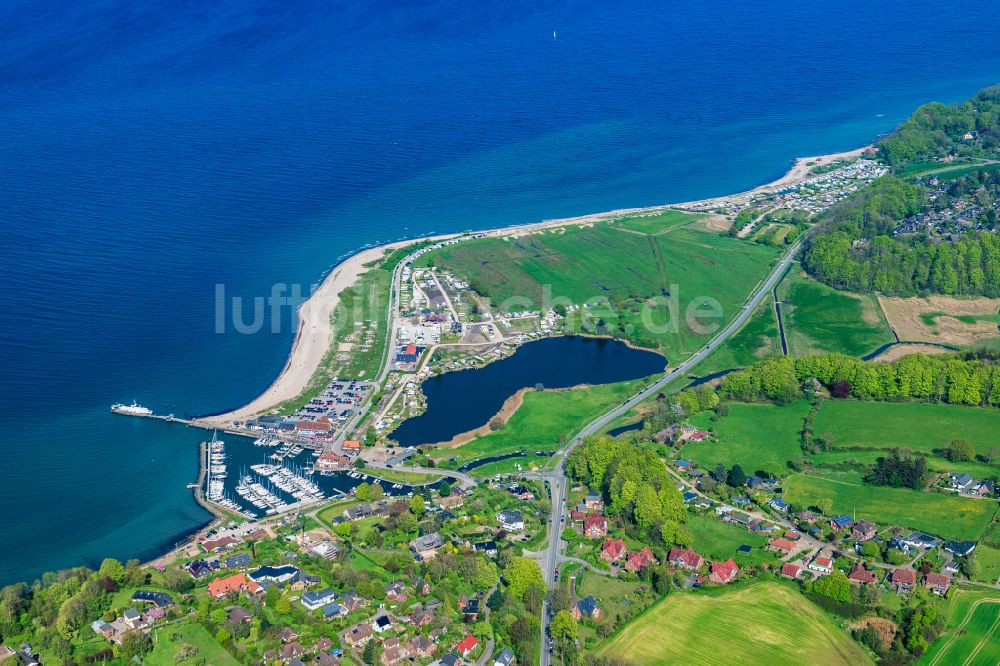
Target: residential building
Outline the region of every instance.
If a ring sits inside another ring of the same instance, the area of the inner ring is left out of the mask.
[[[455,647],[455,651],[463,657],[467,657],[474,651],[478,644],[478,640],[471,634],[467,634]]]
[[[583,522],[583,530],[584,536],[591,538],[604,538],[607,534],[608,528],[607,521],[604,517],[598,516],[586,516]]]
[[[354,647],[363,645],[371,639],[373,635],[371,624],[367,622],[362,622],[350,627],[343,635],[344,642],[349,646]]]
[[[520,531],[524,529],[524,521],[521,512],[516,510],[503,510],[496,516],[500,527],[506,531]]]
[[[494,656],[493,662],[493,666],[511,666],[514,659],[514,654],[509,648],[505,647],[499,653]]]
[[[935,594],[941,596],[945,596],[950,588],[951,580],[949,577],[942,574],[930,572],[926,575],[923,584],[925,588],[929,589]]]
[[[877,531],[877,525],[868,521],[861,521],[852,526],[851,531],[851,537],[858,542],[865,542],[875,538]]]
[[[601,496],[597,493],[593,491],[590,491],[585,498],[584,503],[588,510],[603,510],[603,502]]]
[[[854,521],[852,517],[847,515],[843,515],[832,518],[830,521],[830,525],[832,529],[839,530],[851,528],[854,524]]]
[[[771,539],[768,546],[770,550],[787,554],[791,553],[796,548],[796,543],[788,539],[781,537]]]
[[[635,551],[628,553],[626,560],[625,569],[631,573],[637,573],[650,564],[656,564],[656,560],[652,553],[647,546],[640,551]]]
[[[417,559],[430,559],[436,556],[438,549],[444,544],[444,540],[442,536],[439,532],[432,532],[432,533],[420,536],[410,541],[410,547]]]
[[[848,580],[861,584],[873,584],[877,582],[877,579],[873,571],[866,570],[863,565],[859,563],[855,566],[848,575]]]
[[[814,571],[825,574],[833,573],[833,562],[832,553],[826,550],[819,553],[808,565],[808,568]]]
[[[796,579],[801,578],[802,567],[791,563],[785,563],[781,569],[781,575],[789,578]]]
[[[682,569],[693,571],[699,569],[702,565],[704,559],[693,550],[674,547],[668,553],[668,561],[672,564]]]
[[[625,555],[627,548],[626,542],[622,539],[613,540],[609,539],[604,543],[599,557],[606,562],[610,563],[618,560]]]
[[[300,601],[303,606],[310,611],[313,611],[323,607],[335,601],[336,595],[333,591],[329,589],[305,592],[301,596]]]
[[[230,593],[234,593],[238,594],[245,591],[255,594],[264,591],[260,584],[253,580],[248,579],[244,574],[235,574],[225,578],[215,580],[209,583],[207,591],[210,596],[221,599]]]
[[[738,573],[739,569],[734,560],[730,559],[724,562],[713,562],[711,565],[711,572],[709,576],[709,580],[714,583],[722,584],[726,584],[734,580]]]
[[[571,612],[574,618],[578,621],[585,617],[595,619],[599,619],[601,615],[601,611],[596,600],[593,596],[589,596],[584,599],[580,600],[572,607]]]
[[[916,573],[914,570],[905,568],[897,568],[891,573],[890,582],[897,592],[909,592],[916,583]]]
[[[947,541],[942,544],[943,549],[957,556],[962,557],[970,555],[975,549],[978,544],[974,541]]]

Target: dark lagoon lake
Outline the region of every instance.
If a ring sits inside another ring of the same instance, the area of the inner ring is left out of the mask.
[[[566,388],[582,384],[606,384],[641,378],[663,372],[668,360],[658,353],[631,348],[622,342],[576,336],[563,336],[526,343],[511,356],[481,368],[450,372],[428,379],[421,387],[427,399],[427,408],[425,412],[402,423],[391,437],[405,447],[446,441],[457,435],[485,425],[501,408],[506,400],[520,389],[540,384],[545,388]]]

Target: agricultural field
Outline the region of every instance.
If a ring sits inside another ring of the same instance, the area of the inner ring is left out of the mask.
[[[710,560],[725,560],[731,558],[740,566],[776,562],[777,558],[774,553],[767,551],[768,538],[758,533],[752,532],[744,528],[724,523],[713,515],[690,515],[686,524],[694,539],[692,546],[700,555]],[[750,545],[753,549],[749,554],[737,553],[737,549],[742,545]]]
[[[728,403],[729,414],[712,421],[713,412],[704,412],[696,415],[690,419],[691,424],[699,428],[714,431],[718,441],[686,444],[682,451],[682,456],[697,463],[702,469],[711,470],[720,462],[728,466],[739,463],[748,474],[762,469],[782,474],[787,468],[787,461],[801,456],[801,428],[810,407],[808,402],[801,400],[786,406],[762,404]]]
[[[821,499],[830,498],[833,504],[833,513],[856,514],[858,519],[865,519],[884,524],[895,524],[906,528],[920,530],[946,539],[965,540],[978,540],[989,525],[998,508],[994,502],[959,497],[949,494],[862,484],[859,479],[834,479],[794,473],[783,481],[786,501],[808,507]]]
[[[957,347],[978,346],[995,342],[1000,335],[1000,299],[983,297],[971,298],[961,298],[939,295],[925,297],[895,297],[879,296],[879,301],[890,324],[902,341],[926,342]]]
[[[679,225],[684,213],[670,212],[672,220],[656,222],[658,218],[640,218],[624,222],[559,227],[523,235],[477,239],[429,253],[419,260],[465,277],[477,292],[488,297],[493,306],[502,310],[533,309],[561,304],[581,306],[581,310],[570,312],[565,323],[567,330],[590,330],[623,337],[639,345],[660,349],[675,363],[691,355],[706,342],[717,327],[734,316],[758,281],[766,275],[779,250]],[[715,299],[721,308],[722,318],[695,317],[691,326],[686,315],[689,307],[698,308],[707,299]],[[669,232],[652,235],[639,231],[667,225]],[[625,224],[637,227],[625,232]],[[597,306],[582,308],[589,301]]]
[[[862,356],[895,339],[883,317],[874,296],[853,294],[831,288],[806,276],[797,264],[779,285],[778,292],[789,353],[796,356],[827,352],[838,352],[853,356]]]
[[[962,664],[976,666],[993,666],[1000,662],[1000,592],[989,590],[958,589],[951,594],[945,631],[929,648],[918,663],[922,666],[944,666],[952,664]]]
[[[796,664],[813,664],[819,666],[852,665],[872,663],[867,654],[823,612],[801,595],[784,585],[769,582],[756,584],[734,591],[715,595],[675,593],[635,620],[597,650],[598,656],[613,657],[635,664],[703,664],[714,666],[720,663],[720,655],[737,656],[740,663]]]
[[[646,380],[634,381],[564,390],[529,391],[525,393],[523,402],[501,430],[487,434],[457,447],[438,447],[431,454],[437,464],[456,459],[443,466],[456,467],[472,460],[527,450],[530,455],[505,461],[508,470],[496,467],[502,463],[492,463],[473,470],[476,475],[490,475],[512,469],[515,462],[523,466],[535,460],[534,451],[554,451],[591,419],[609,406],[618,403],[638,389]]]
[[[153,651],[143,659],[143,663],[152,666],[174,666],[177,654],[184,645],[190,645],[197,649],[193,662],[199,658],[205,663],[220,666],[237,665],[239,662],[220,646],[202,625],[191,622],[185,622],[165,627],[155,630]]]
[[[986,454],[990,448],[1000,449],[1000,431],[997,427],[1000,414],[994,409],[942,404],[869,402],[848,400],[826,400],[818,413],[814,423],[814,433],[819,434],[829,431],[835,436],[834,444],[838,449],[854,447],[886,449],[902,447],[930,454],[955,439],[967,439],[979,455]]]

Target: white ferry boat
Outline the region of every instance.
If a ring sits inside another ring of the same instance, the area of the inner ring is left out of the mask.
[[[139,416],[150,416],[154,414],[152,410],[133,401],[131,405],[116,403],[111,406],[111,412],[124,415]]]

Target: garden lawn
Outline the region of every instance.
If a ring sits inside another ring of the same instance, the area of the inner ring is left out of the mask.
[[[681,456],[695,462],[705,470],[711,470],[720,462],[728,467],[739,462],[748,475],[760,469],[771,468],[775,474],[787,469],[787,461],[801,456],[801,428],[811,406],[805,401],[797,401],[785,406],[765,404],[728,403],[729,414],[712,421],[713,412],[704,412],[696,415],[690,419],[691,425],[716,432],[718,442],[703,442],[686,444],[682,450]]]
[[[450,466],[457,466],[478,458],[496,456],[526,450],[531,453],[535,451],[551,451],[557,449],[589,421],[608,407],[620,402],[646,383],[646,379],[565,390],[527,391],[522,404],[501,430],[489,433],[459,447],[438,447],[433,454],[436,462],[457,458]],[[472,471],[476,475],[495,473],[486,466]],[[524,465],[527,459],[520,457],[512,460]]]
[[[967,439],[978,454],[984,454],[991,446],[1000,449],[1000,410],[946,404],[869,402],[849,400],[826,400],[817,415],[814,424],[814,433],[832,432],[835,437],[834,445],[839,448],[856,446],[885,449],[903,447],[930,453],[955,439]]]
[[[865,652],[825,614],[803,596],[780,584],[768,582],[755,584],[736,591],[717,595],[675,593],[632,622],[596,652],[601,656],[617,658],[630,663],[649,665],[663,664],[716,665],[720,663],[796,664],[811,664],[823,666],[868,664],[872,662]]]
[[[778,289],[789,352],[796,357],[819,352],[838,352],[853,356],[862,356],[873,351],[882,345],[893,341],[893,337],[874,297],[870,295],[857,295],[837,290],[806,277],[797,265],[790,272]]]
[[[756,565],[766,562],[772,563],[777,561],[776,554],[766,551],[768,539],[761,534],[752,532],[745,528],[724,523],[713,515],[691,515],[688,519],[687,526],[694,538],[693,549],[707,560],[725,560],[732,558],[739,565]],[[737,553],[737,548],[745,544],[754,548],[749,554]]]
[[[157,629],[154,634],[155,645],[153,650],[142,662],[147,666],[174,666],[174,659],[183,644],[191,644],[199,649],[195,659],[200,658],[206,663],[215,666],[236,666],[239,662],[217,643],[204,627],[194,622],[184,622]]]
[[[922,666],[948,666],[952,664],[963,664],[975,666],[994,666],[1000,662],[1000,591],[959,589],[951,593],[945,632],[935,640],[918,663]]]
[[[945,539],[964,540],[978,540],[989,525],[998,507],[993,502],[959,497],[949,494],[870,485],[862,483],[824,478],[794,473],[783,482],[785,500],[790,503],[806,506],[814,505],[819,499],[828,498],[832,500],[834,514],[856,515],[858,520],[864,519],[923,531]]]

